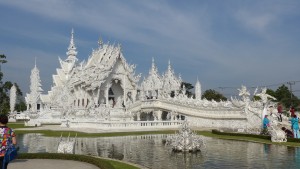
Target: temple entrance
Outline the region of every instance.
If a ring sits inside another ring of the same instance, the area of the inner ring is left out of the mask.
[[[112,84],[109,90],[109,103],[112,107],[116,108],[120,108],[123,107],[124,103],[123,105],[124,96],[123,98],[124,91],[122,87],[121,88],[121,84],[120,80],[114,79],[116,80],[112,80]]]
[[[140,114],[140,121],[154,121],[154,119],[153,112],[147,112],[149,113],[143,112]]]

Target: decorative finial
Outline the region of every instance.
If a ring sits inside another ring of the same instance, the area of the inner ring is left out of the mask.
[[[173,70],[171,68],[171,63],[169,58],[168,65],[168,71],[169,71]]]
[[[103,44],[102,38],[100,36],[98,42],[99,48],[102,48]]]
[[[73,61],[77,60],[76,55],[77,57],[76,45],[75,47],[74,38],[74,29],[72,28],[71,32],[71,36],[70,43],[68,49],[68,51],[66,53],[68,57],[67,60],[75,60]]]
[[[70,46],[74,46],[74,29],[72,27],[71,34]]]
[[[155,60],[154,62],[154,57],[152,57],[152,68],[154,71],[155,67],[155,62],[154,64]]]

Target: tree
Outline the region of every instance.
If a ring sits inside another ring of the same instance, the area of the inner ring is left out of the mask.
[[[182,89],[184,84],[186,91],[186,95],[189,97],[193,97],[194,95],[195,94],[190,91],[191,90],[195,87],[190,83],[186,82],[182,82],[181,85],[181,89]]]
[[[287,108],[292,107],[290,106],[295,106],[295,107],[299,105],[299,99],[292,93],[290,91],[287,86],[283,85],[279,87],[275,92],[275,96],[278,102],[284,103],[282,104]]]
[[[3,53],[1,56],[0,54],[0,63],[3,64],[7,62],[6,57]]]
[[[208,90],[207,90],[203,93],[202,98],[202,99],[205,98],[208,100],[214,100],[218,102],[222,101],[226,101],[227,99],[225,96],[218,92],[214,90],[210,89]]]
[[[14,83],[15,87],[16,85],[17,92],[16,90],[17,96],[17,102],[15,108],[16,111],[18,112],[25,111],[27,109],[26,104],[24,100],[23,93],[22,93],[20,88],[19,87],[17,83]]]
[[[2,113],[7,114],[10,110],[10,103],[9,92],[11,88],[13,85],[13,83],[9,81],[3,82],[3,73],[1,70],[1,64],[7,63],[6,56],[4,55],[0,55],[0,113]],[[23,111],[26,110],[26,105],[23,98],[22,93],[19,87],[16,83],[14,83],[17,89],[17,101],[16,105],[15,110],[19,111]]]

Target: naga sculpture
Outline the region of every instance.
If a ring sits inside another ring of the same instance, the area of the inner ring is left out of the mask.
[[[75,145],[77,134],[76,134],[75,138],[71,140],[70,137],[70,132],[68,137],[67,140],[63,140],[62,137],[62,136],[61,134],[60,140],[58,146],[57,152],[59,153],[68,154],[74,154],[75,152]]]
[[[175,134],[175,136],[171,138],[168,138],[166,144],[172,146],[172,150],[176,152],[192,152],[201,151],[201,149],[205,148],[205,144],[203,140],[202,136],[199,136],[189,128],[188,123],[187,121],[184,121],[180,128],[179,132]]]

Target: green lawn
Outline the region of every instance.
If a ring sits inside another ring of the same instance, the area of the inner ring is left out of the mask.
[[[250,135],[248,136],[244,136],[243,134],[235,136],[233,135],[225,135],[215,134],[210,131],[197,131],[197,134],[200,135],[221,139],[232,140],[243,141],[258,142],[256,143],[271,144],[282,145],[294,147],[300,147],[300,139],[299,140],[299,142],[294,142],[294,140],[296,140],[298,141],[297,139],[289,139],[288,142],[279,143],[275,142],[270,142],[272,141],[268,138],[260,138],[254,137]],[[291,141],[289,141],[289,140],[293,140]]]
[[[70,160],[84,162],[92,164],[100,168],[101,169],[139,169],[138,167],[125,163],[120,162],[115,160],[104,159],[99,157],[89,156],[84,155],[68,154],[48,153],[20,153],[17,158],[20,159],[53,159]]]
[[[24,126],[24,122],[21,122],[17,123],[8,123],[7,126],[14,129],[21,128],[30,128],[32,127],[28,127]]]

